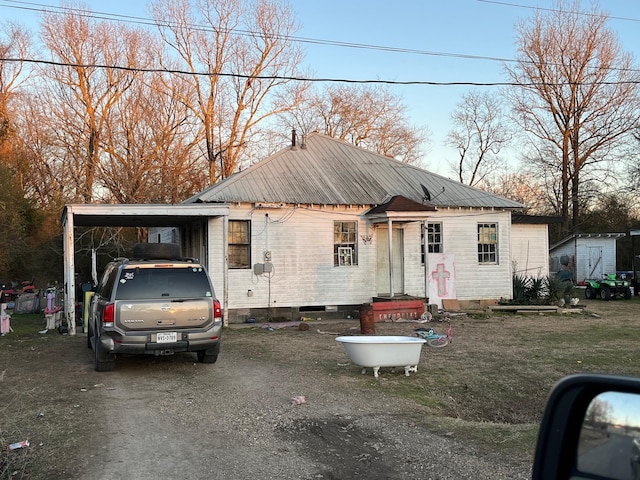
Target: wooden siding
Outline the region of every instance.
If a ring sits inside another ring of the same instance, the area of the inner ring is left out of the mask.
[[[230,269],[228,275],[229,309],[242,309],[276,307],[351,305],[369,302],[376,296],[376,237],[373,225],[367,223],[363,216],[365,208],[334,207],[314,208],[254,209],[248,203],[231,207],[230,220],[251,220],[252,241],[251,250],[251,264],[263,263],[263,253],[268,248],[272,253],[273,270],[270,281],[267,275],[255,275],[252,269]],[[510,213],[464,209],[444,209],[439,212],[430,212],[424,220],[442,222],[444,251],[455,254],[457,297],[462,300],[478,300],[511,298]],[[404,229],[404,294],[420,297],[424,296],[424,266],[421,261],[421,220],[395,225]],[[358,221],[358,266],[336,268],[333,257],[333,221]],[[495,265],[479,265],[477,259],[477,226],[479,222],[497,223],[499,230],[499,262]],[[223,300],[222,218],[210,221],[209,248],[211,254],[208,267],[218,295]],[[371,243],[364,243],[361,236],[365,234],[372,234]],[[249,289],[253,296],[246,295]]]
[[[548,234],[548,228],[547,224],[512,224],[512,234],[511,239],[512,255],[511,260],[514,273],[528,277],[534,277],[541,278],[549,275],[548,254],[549,249]]]

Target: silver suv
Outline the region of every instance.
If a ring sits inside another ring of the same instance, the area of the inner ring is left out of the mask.
[[[120,258],[108,264],[92,298],[88,322],[87,346],[95,352],[95,371],[109,371],[113,369],[117,353],[138,354],[171,355],[177,352],[196,352],[198,361],[204,363],[216,363],[219,354],[222,325],[222,312],[205,268],[196,259],[180,257],[180,247],[175,244],[150,243],[135,245],[132,259]]]

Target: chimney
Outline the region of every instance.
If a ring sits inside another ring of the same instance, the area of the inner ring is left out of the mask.
[[[301,141],[300,146],[301,149],[305,149],[307,148],[306,141],[306,135],[303,134],[301,137]]]
[[[291,148],[292,150],[296,150],[297,149],[296,142],[296,131],[294,127],[291,132]]]

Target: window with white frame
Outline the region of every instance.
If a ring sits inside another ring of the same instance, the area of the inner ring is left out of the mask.
[[[478,247],[478,260],[479,264],[498,264],[498,225],[495,223],[480,223],[477,225]]]
[[[422,253],[421,256],[422,264],[424,264],[425,258],[424,259],[425,251],[425,236],[427,243],[427,253],[444,253],[442,239],[442,223],[427,223],[425,227],[422,229],[421,236]]]
[[[334,266],[348,266],[357,265],[357,222],[348,222],[334,221]]]
[[[243,220],[229,220],[228,235],[228,260],[229,268],[234,269],[243,269],[250,268],[251,251],[250,250],[250,241],[251,237],[250,230],[250,222]]]

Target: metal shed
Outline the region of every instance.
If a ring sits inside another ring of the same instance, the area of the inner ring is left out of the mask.
[[[64,238],[63,242],[64,258],[64,305],[65,316],[70,334],[74,335],[76,322],[75,315],[76,293],[75,276],[75,253],[74,249],[75,237],[75,226],[87,226],[156,227],[176,227],[184,230],[192,226],[204,224],[208,226],[208,219],[220,217],[228,218],[229,208],[227,204],[182,204],[176,205],[144,204],[71,204],[65,206],[62,216],[62,221]],[[202,233],[207,236],[209,227],[205,227]],[[226,281],[223,289],[226,293]],[[225,238],[227,231],[225,222]],[[222,245],[227,245],[225,240]]]

